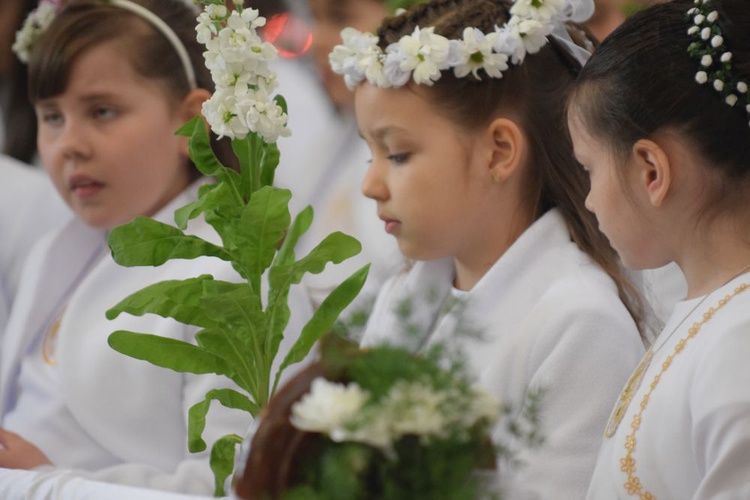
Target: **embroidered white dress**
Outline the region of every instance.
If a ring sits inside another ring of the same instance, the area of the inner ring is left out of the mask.
[[[561,215],[553,209],[538,220],[521,236],[470,291],[444,304],[451,291],[454,272],[452,260],[417,262],[409,272],[397,276],[386,284],[379,297],[363,339],[363,345],[394,343],[418,349],[436,342],[445,342],[464,352],[469,366],[479,383],[497,396],[503,402],[519,408],[529,387],[542,389],[541,433],[546,437],[543,446],[534,449],[522,448],[516,457],[526,464],[517,469],[502,468],[500,472],[506,498],[583,499],[591,477],[605,424],[615,399],[644,350],[636,326],[618,296],[615,285],[608,276],[573,244]],[[482,338],[478,340],[456,334],[457,330],[481,332]],[[496,437],[506,438],[501,426]],[[403,314],[407,302],[411,313]]]
[[[587,498],[591,500],[639,498],[628,493],[625,483],[638,479],[644,493],[649,493],[658,500],[722,500],[750,498],[750,361],[750,289],[733,298],[713,315],[684,346],[680,353],[675,356],[675,346],[688,336],[689,328],[703,319],[703,315],[743,283],[750,284],[747,274],[714,291],[694,312],[689,313],[703,298],[679,302],[663,331],[669,338],[658,338],[654,344],[657,349],[637,391],[613,437],[604,440]],[[660,377],[640,417],[640,424],[636,432],[630,477],[622,467],[626,454],[626,438],[633,433],[632,424],[641,404],[669,355],[674,356],[668,368]],[[684,322],[674,330],[688,314]]]
[[[123,314],[109,322],[103,313],[130,294],[154,282],[212,274],[215,278],[235,281],[239,278],[229,264],[214,258],[169,261],[164,266],[127,268],[117,265],[104,250],[105,234],[75,220],[38,242],[29,258],[0,353],[0,424],[38,446],[58,468],[75,470],[85,477],[110,482],[209,495],[213,492],[213,475],[208,465],[208,452],[192,455],[187,449],[187,409],[202,400],[209,390],[232,385],[220,377],[176,373],[117,353],[106,344],[109,334],[117,330],[141,332],[191,341],[195,332],[192,327],[153,315],[138,317]],[[205,439],[208,444],[228,433],[245,434],[248,424],[248,414],[213,405],[208,415]],[[287,332],[297,334],[312,314],[307,296],[301,287],[293,287],[289,297],[292,315]],[[42,337],[61,306],[65,304],[54,351],[55,366],[42,363]],[[171,221],[174,210],[196,198],[197,182],[154,217],[166,222]],[[191,226],[192,233],[210,240],[218,238],[211,227],[198,218]],[[76,286],[77,277],[84,276]]]

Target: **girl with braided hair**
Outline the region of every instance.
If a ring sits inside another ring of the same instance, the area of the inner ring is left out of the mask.
[[[636,291],[622,271],[615,253],[583,204],[589,183],[575,160],[565,125],[565,99],[588,53],[585,34],[570,21],[583,22],[591,13],[591,2],[463,0],[433,0],[383,22],[376,35],[344,29],[344,43],[331,54],[332,65],[354,91],[358,127],[373,157],[362,185],[364,194],[375,201],[386,232],[394,236],[402,252],[414,261],[409,270],[394,277],[382,288],[363,337],[363,345],[396,344],[418,351],[440,344],[462,355],[477,381],[519,414],[526,396],[541,391],[538,433],[545,439],[539,447],[517,447],[518,468],[499,462],[503,491],[509,498],[582,498],[590,480],[605,423],[617,394],[644,350],[638,324],[643,319]],[[497,428],[496,438],[505,444],[517,437]]]

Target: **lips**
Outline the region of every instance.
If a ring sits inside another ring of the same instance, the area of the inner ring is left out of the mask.
[[[74,195],[80,198],[88,198],[95,195],[103,188],[104,184],[90,177],[81,175],[77,175],[70,178],[68,185]]]
[[[390,234],[394,233],[400,225],[400,221],[383,216],[378,216],[385,224],[385,231]]]

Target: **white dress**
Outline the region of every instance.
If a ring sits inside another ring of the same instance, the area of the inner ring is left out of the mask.
[[[572,242],[561,215],[554,208],[528,228],[471,290],[463,294],[451,293],[454,269],[451,259],[418,262],[408,273],[399,275],[387,283],[378,299],[363,339],[363,345],[394,343],[417,349],[442,341],[463,352],[477,381],[504,402],[518,410],[529,388],[542,388],[542,432],[546,441],[538,449],[521,448],[517,457],[526,464],[515,470],[502,467],[500,472],[505,498],[578,499],[584,496],[591,477],[606,420],[616,397],[644,350],[636,325],[620,300],[614,282]],[[456,332],[481,332],[480,341]],[[411,314],[403,314],[405,301],[410,304]],[[500,425],[496,438],[507,439]]]
[[[52,184],[41,168],[26,165],[8,156],[0,154],[0,338],[1,340],[9,312],[16,294],[24,261],[34,243],[44,234],[71,217],[71,213],[57,194]]]
[[[38,242],[28,260],[0,354],[0,416],[3,426],[37,445],[57,468],[79,470],[85,477],[110,482],[192,493],[212,494],[214,477],[208,465],[208,451],[196,455],[188,452],[186,430],[188,408],[202,400],[209,390],[234,385],[216,376],[181,374],[121,355],[107,345],[108,335],[117,330],[135,331],[191,341],[196,329],[156,315],[137,317],[124,314],[109,322],[103,313],[130,294],[154,282],[210,274],[219,279],[235,281],[239,278],[229,263],[213,258],[168,261],[164,266],[125,268],[116,264],[106,252],[104,232],[89,227],[76,219]],[[213,405],[208,415],[205,439],[210,446],[216,438],[231,433],[244,435],[249,424],[248,414]],[[287,339],[297,335],[312,313],[303,287],[293,287],[288,298],[292,312]],[[64,305],[54,351],[55,367],[42,362],[43,334]],[[174,209],[194,200],[198,182],[154,216],[161,221],[171,221]],[[189,232],[210,240],[218,239],[212,228],[199,218],[191,226]]]
[[[626,491],[625,482],[639,480],[644,493],[651,493],[655,499],[704,500],[750,499],[750,361],[750,288],[736,296],[719,309],[675,355],[676,346],[689,335],[690,328],[742,284],[750,284],[750,278],[745,274],[705,297],[679,302],[661,336],[655,342],[655,354],[613,437],[604,440],[587,498],[591,500],[637,498]],[[672,361],[658,379],[639,418],[640,424],[635,434],[635,447],[629,461],[630,479],[622,467],[626,454],[626,438],[633,433],[632,425],[646,394],[661,371],[668,356],[673,356]]]

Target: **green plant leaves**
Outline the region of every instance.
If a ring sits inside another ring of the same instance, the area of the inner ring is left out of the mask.
[[[109,234],[108,241],[114,260],[119,264],[126,267],[139,266],[159,266],[172,259],[193,259],[203,256],[210,256],[217,257],[223,260],[230,260],[231,256],[223,249],[200,238],[184,234],[180,229],[146,217],[138,217],[129,223],[115,228]]]

